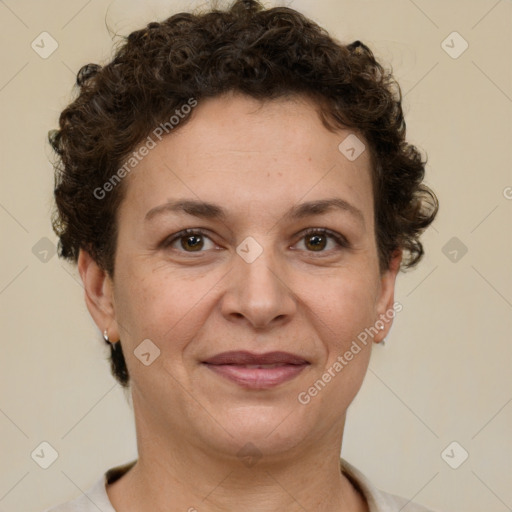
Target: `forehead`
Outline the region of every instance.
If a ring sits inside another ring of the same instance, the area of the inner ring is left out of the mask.
[[[201,101],[192,113],[191,119],[161,140],[142,160],[128,178],[126,201],[146,212],[158,205],[179,198],[187,197],[224,205],[227,212],[236,207],[238,214],[245,204],[260,204],[264,211],[275,210],[276,215],[280,206],[290,207],[301,201],[339,197],[357,206],[371,222],[373,205],[369,151],[363,150],[355,160],[345,150],[355,142],[361,144],[353,150],[360,152],[365,143],[360,136],[347,129],[329,131],[322,123],[315,102],[303,97],[288,97],[263,102],[240,94],[228,94],[223,96]]]

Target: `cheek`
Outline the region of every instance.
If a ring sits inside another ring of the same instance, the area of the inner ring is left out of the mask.
[[[212,278],[192,279],[183,279],[183,276],[172,272],[163,273],[142,262],[138,264],[125,267],[127,270],[119,280],[116,289],[116,316],[120,325],[122,343],[133,350],[142,340],[149,338],[162,350],[169,352],[182,351],[204,320],[208,303],[206,294],[213,286]]]
[[[156,396],[166,393],[176,384],[176,379],[182,383],[187,379],[183,358],[187,346],[195,337],[202,322],[200,317],[202,305],[200,301],[202,295],[195,286],[192,293],[188,284],[176,278],[164,277],[159,273],[143,276],[134,272],[129,279],[122,280],[117,290],[116,303],[116,315],[119,324],[124,356],[133,388],[144,393],[152,393]],[[145,353],[151,354],[146,360],[147,366],[144,361]]]
[[[309,307],[317,318],[315,322],[323,334],[322,338],[327,341],[329,352],[335,350],[339,352],[344,351],[346,346],[376,320],[375,298],[377,289],[375,280],[352,273],[351,275],[337,275],[324,281],[323,289],[315,295],[309,295]]]
[[[373,324],[375,312],[375,282],[371,283],[367,278],[359,279],[353,275],[342,280],[338,275],[335,283],[332,278],[323,292],[310,299],[309,307],[313,309],[315,326],[324,354],[324,358],[310,378],[308,386],[301,390],[302,393],[298,396],[299,402],[322,412],[327,422],[338,422],[341,411],[345,411],[356,396],[363,382],[367,369],[371,353],[371,337],[363,340],[366,327]]]

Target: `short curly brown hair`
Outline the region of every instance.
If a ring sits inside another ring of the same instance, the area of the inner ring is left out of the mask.
[[[266,9],[256,0],[238,0],[226,10],[214,9],[205,13],[178,13],[161,22],[154,22],[124,38],[113,59],[107,65],[87,64],[77,74],[78,97],[61,112],[58,129],[49,133],[49,140],[57,156],[55,163],[55,208],[52,220],[54,230],[59,237],[59,256],[76,262],[80,249],[86,250],[113,277],[116,242],[116,213],[124,195],[124,185],[109,187],[109,199],[104,201],[98,192],[112,178],[134,151],[156,127],[168,121],[184,104],[232,91],[240,92],[260,100],[268,100],[290,95],[307,95],[318,105],[324,125],[331,130],[348,127],[361,134],[368,143],[372,165],[376,238],[381,270],[388,267],[392,255],[398,248],[404,251],[402,270],[416,265],[424,253],[419,237],[437,214],[438,202],[434,193],[423,182],[426,162],[416,147],[405,141],[406,127],[401,104],[402,96],[398,82],[376,60],[371,50],[359,40],[346,45],[333,38],[317,24],[291,8],[281,7]],[[128,386],[129,378],[120,343],[111,344],[111,371],[121,385]],[[191,117],[181,115],[179,128]]]

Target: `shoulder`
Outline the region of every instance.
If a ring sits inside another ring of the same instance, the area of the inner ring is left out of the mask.
[[[95,511],[97,512],[97,508],[91,502],[87,502],[84,495],[73,500],[45,510],[44,512],[90,512]]]
[[[108,499],[105,488],[105,475],[97,480],[93,486],[80,496],[70,501],[45,510],[42,512],[98,512],[99,509],[103,512],[115,512]]]
[[[80,496],[72,500],[57,506],[45,510],[42,512],[98,512],[99,509],[102,512],[115,512],[115,511],[109,499],[106,489],[106,484],[114,482],[132,468],[135,464],[136,460],[109,469],[84,493]]]
[[[382,491],[374,486],[372,482],[360,471],[345,460],[341,458],[340,462],[342,472],[350,479],[352,483],[361,493],[365,498],[369,507],[369,512],[437,512],[427,508],[408,499]]]
[[[98,509],[94,502],[89,501],[85,495],[82,496],[67,502],[51,508],[47,509],[44,512],[97,512]]]
[[[379,491],[379,497],[380,499],[379,504],[380,508],[376,508],[376,511],[397,512],[436,512],[403,497],[387,493],[383,491]]]

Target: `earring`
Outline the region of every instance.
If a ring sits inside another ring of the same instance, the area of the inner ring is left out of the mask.
[[[380,344],[383,346],[385,346],[385,340],[386,342],[385,338],[381,340]],[[379,329],[380,331],[384,330],[385,327],[382,324],[380,327],[379,325]]]
[[[106,342],[110,342],[108,335],[108,332],[106,328],[103,333],[103,337]]]
[[[384,347],[386,344],[386,338],[384,338],[381,342],[381,343]],[[383,330],[386,328],[383,326],[381,326],[381,330]]]

